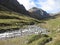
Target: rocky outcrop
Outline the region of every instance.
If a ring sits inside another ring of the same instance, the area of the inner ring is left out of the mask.
[[[51,17],[50,16],[47,12],[41,9],[34,7],[30,9],[29,8],[30,16],[37,19],[43,19]]]
[[[19,3],[17,0],[0,0],[0,4],[13,11],[24,14],[29,14],[28,11],[27,12],[24,6],[20,4]]]

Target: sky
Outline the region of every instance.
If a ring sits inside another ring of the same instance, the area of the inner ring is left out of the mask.
[[[48,12],[49,13],[53,13],[60,12],[60,0],[16,0],[21,4],[23,4],[26,9],[27,10],[28,10],[33,7],[37,7],[42,9]]]

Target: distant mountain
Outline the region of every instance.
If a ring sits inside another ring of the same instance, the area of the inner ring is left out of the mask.
[[[28,14],[30,13],[27,11],[26,11],[25,7],[23,5],[19,4],[20,3],[16,0],[0,0],[0,5],[1,5],[9,9],[10,10],[20,13],[29,15]]]
[[[29,8],[30,16],[37,19],[42,19],[50,17],[50,15],[45,11],[41,9],[34,7],[30,9]]]
[[[28,12],[25,8],[25,7],[16,0],[0,0],[0,11],[1,9],[5,10],[17,12],[22,14],[26,14],[24,15],[28,16],[38,19],[42,19],[50,17],[50,15],[45,11],[41,9],[34,7],[30,9],[29,10]]]

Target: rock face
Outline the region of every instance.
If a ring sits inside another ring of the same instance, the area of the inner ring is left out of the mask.
[[[28,11],[27,12],[24,6],[20,4],[19,3],[17,0],[0,0],[0,4],[13,11],[24,14],[29,14]]]
[[[41,9],[34,7],[30,9],[29,8],[30,16],[37,19],[42,19],[50,17],[50,15],[45,11]]]

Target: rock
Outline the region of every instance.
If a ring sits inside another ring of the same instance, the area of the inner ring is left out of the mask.
[[[49,18],[50,16],[47,12],[41,9],[34,7],[30,9],[29,8],[30,16],[34,18],[39,19]]]

